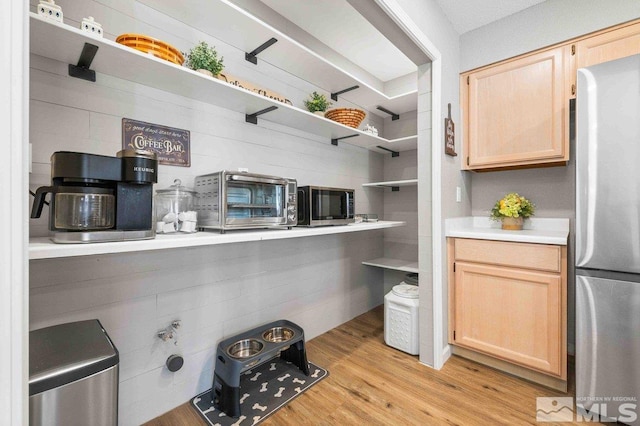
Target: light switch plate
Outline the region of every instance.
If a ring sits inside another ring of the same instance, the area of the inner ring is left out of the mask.
[[[462,200],[461,187],[457,186],[456,189],[456,202],[460,203]]]

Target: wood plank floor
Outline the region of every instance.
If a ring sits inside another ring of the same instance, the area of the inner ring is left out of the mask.
[[[452,357],[439,372],[419,363],[418,358],[386,346],[383,339],[383,308],[380,306],[306,343],[308,360],[329,370],[330,376],[281,409],[263,423],[263,425],[475,425],[541,425],[536,422],[536,397],[572,396],[574,385],[570,382],[570,394],[565,394],[511,376],[456,356]],[[145,424],[149,426],[207,425],[187,403]]]

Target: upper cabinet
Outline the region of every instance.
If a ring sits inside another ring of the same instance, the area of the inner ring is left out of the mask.
[[[640,54],[640,23],[636,23],[608,31],[580,40],[575,43],[576,60],[575,65],[576,69],[581,68],[637,54]],[[576,76],[575,71],[572,75],[573,80],[572,84],[575,84]],[[575,90],[573,93],[575,97]]]
[[[568,115],[566,69],[568,62],[565,55],[570,55],[569,47],[562,46],[473,71],[462,75],[461,84],[464,130],[464,148],[463,169],[471,170],[530,165],[534,164],[566,162],[569,157],[569,148],[567,126]]]
[[[463,154],[462,169],[478,171],[565,165],[569,158],[569,101],[576,94],[576,69],[640,53],[640,21],[635,21],[562,43],[556,46],[534,52],[461,74],[461,104],[463,120]]]

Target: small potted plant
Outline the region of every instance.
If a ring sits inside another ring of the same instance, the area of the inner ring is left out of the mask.
[[[210,76],[217,76],[223,69],[223,57],[217,58],[217,52],[214,47],[210,47],[206,42],[202,41],[194,47],[188,52],[187,57],[186,66],[192,69]]]
[[[521,230],[523,226],[524,220],[534,214],[535,206],[532,202],[516,193],[508,193],[500,200],[498,200],[492,209],[490,217],[493,220],[502,222],[502,229],[509,230]]]
[[[315,91],[311,94],[309,99],[304,101],[304,104],[308,111],[319,115],[324,116],[324,112],[326,111],[328,107],[332,105],[332,104],[323,94],[319,94]]]

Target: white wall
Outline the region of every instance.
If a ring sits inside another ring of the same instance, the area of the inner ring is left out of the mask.
[[[520,54],[640,17],[640,3],[636,0],[605,1],[591,0],[549,0],[514,15],[462,35],[460,39],[462,69],[467,70]],[[536,216],[569,218],[571,225],[568,260],[569,265],[568,294],[568,344],[570,353],[574,352],[575,332],[574,244],[575,208],[575,159],[574,154],[575,140],[571,139],[571,158],[567,167],[476,173],[471,174],[472,188],[472,214],[486,217],[494,203],[508,192],[516,191],[532,200],[537,205]],[[572,129],[574,124],[573,116],[571,122]]]
[[[28,156],[28,117],[27,113],[28,79],[25,75],[28,68],[28,56],[24,48],[29,43],[28,26],[26,17],[27,5],[22,2],[11,2],[4,5],[0,25],[0,49],[3,65],[0,75],[0,124],[3,141],[0,162],[0,190],[5,197],[3,212],[7,226],[0,241],[0,321],[3,326],[0,332],[0,339],[3,343],[0,349],[0,425],[21,425],[28,423],[28,385],[28,344],[27,335],[28,323],[27,218],[27,170],[25,166]]]
[[[382,271],[361,265],[362,260],[383,256],[383,232],[369,232],[254,243],[36,261],[30,262],[30,329],[81,319],[99,318],[121,353],[120,424],[140,424],[180,404],[211,386],[213,359],[218,340],[278,318],[288,318],[303,327],[309,339],[383,303]],[[67,64],[32,55],[30,79],[30,120],[34,162],[29,184],[32,189],[49,183],[51,152],[66,149],[114,156],[121,146],[121,121],[123,117],[191,130],[191,168],[160,166],[158,188],[168,187],[176,176],[191,186],[195,175],[246,166],[253,172],[295,177],[299,183],[352,188],[356,189],[356,213],[383,211],[382,193],[363,191],[361,183],[383,180],[383,155],[342,143],[336,148],[326,139],[259,120],[258,126],[245,123],[244,115],[186,98],[100,74],[94,83],[67,77]],[[92,15],[104,26],[107,37],[126,32],[139,32],[163,39],[185,50],[202,38],[215,45],[224,58],[227,71],[286,94],[298,106],[315,87],[261,61],[257,68],[244,60],[244,53],[136,2],[121,2],[105,5],[99,1],[66,0],[61,3],[67,24],[77,25],[83,16]],[[175,319],[183,320],[177,346],[157,339],[154,334]],[[172,352],[185,356],[185,368],[173,375],[162,366]],[[46,208],[41,219],[30,221],[31,235],[46,235]],[[372,122],[384,132],[383,120]]]
[[[441,107],[442,115],[435,117],[425,114],[421,120],[419,111],[418,131],[430,134],[431,120],[444,120],[448,102],[452,104],[452,118],[460,130],[460,113],[458,76],[460,71],[459,62],[459,37],[435,0],[417,2],[410,0],[399,0],[397,1],[440,52],[442,64]],[[442,192],[441,208],[442,225],[444,229],[444,218],[470,215],[470,182],[468,177],[460,171],[460,157],[447,157],[441,149],[441,174],[433,179],[439,179]],[[425,276],[421,276],[420,316],[422,321],[420,340],[420,361],[426,364],[433,365],[432,357],[434,348],[433,333],[433,325],[425,322],[432,318],[432,306],[433,296],[430,289],[431,283],[423,286]],[[441,344],[444,348],[447,344],[446,328],[447,320],[447,278],[446,255],[443,255],[441,260],[443,293],[442,304],[442,323],[445,329]],[[432,254],[432,239],[430,235],[420,235],[420,247],[429,248],[420,252],[420,264],[431,264]],[[430,152],[419,150],[418,162],[431,162]],[[420,211],[428,215],[431,210],[431,197],[424,197],[428,205],[420,207]],[[458,204],[455,199],[455,186],[461,186],[463,195],[462,202]],[[460,152],[461,133],[459,129],[456,138],[457,151]],[[444,237],[441,241],[441,251],[446,254]],[[420,185],[430,187],[431,181],[421,181]],[[443,139],[430,143],[443,144]],[[424,96],[424,101],[429,100],[430,96]],[[431,73],[430,69],[421,71]]]
[[[620,23],[640,17],[640,3],[636,0],[547,0],[523,11],[461,35],[460,40],[460,54],[461,72],[515,56]]]

